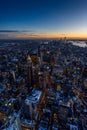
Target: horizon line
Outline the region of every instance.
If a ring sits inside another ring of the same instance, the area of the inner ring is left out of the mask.
[[[82,37],[65,37],[53,38],[46,38],[48,37],[44,38],[40,38],[36,37],[38,38],[34,37],[36,38],[32,37],[34,38],[0,38],[0,40],[61,40],[66,38],[66,40],[87,40],[87,38],[82,38],[84,37],[80,38]]]

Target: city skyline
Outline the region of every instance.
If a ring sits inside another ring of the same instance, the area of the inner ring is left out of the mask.
[[[65,37],[70,38],[78,38],[87,39],[87,25],[86,27],[87,19],[87,1],[85,0],[36,0],[12,0],[14,1],[8,0],[1,0],[0,3],[0,39],[19,39],[38,38],[61,38]]]

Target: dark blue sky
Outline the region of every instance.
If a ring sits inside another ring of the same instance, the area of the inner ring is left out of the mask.
[[[74,35],[79,34],[79,36],[82,32],[82,36],[84,33],[84,36],[87,35],[87,0],[0,0],[0,36],[3,37],[10,37],[14,36],[15,38],[18,34],[20,38],[20,36],[25,35],[25,37],[29,35],[33,35],[40,34],[44,35],[45,34],[50,35],[58,33],[59,34]]]

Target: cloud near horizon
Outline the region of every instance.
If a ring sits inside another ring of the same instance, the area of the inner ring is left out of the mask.
[[[83,35],[79,33],[69,33],[65,32],[67,33],[52,32],[40,32],[32,30],[0,30],[0,39],[21,39],[36,38],[65,38],[63,37],[72,38],[87,38],[87,36],[83,34]]]
[[[40,35],[38,33],[32,30],[0,30],[0,39],[4,39],[8,38],[6,39],[11,38],[27,38],[34,37],[38,37]]]
[[[11,38],[16,39],[22,38],[20,39],[25,38],[46,38],[53,37],[53,34],[51,33],[46,33],[38,32],[31,30],[0,30],[0,39],[13,39]]]
[[[36,32],[32,30],[0,30],[0,33],[17,33],[30,32]]]

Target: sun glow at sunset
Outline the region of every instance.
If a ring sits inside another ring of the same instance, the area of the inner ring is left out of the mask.
[[[22,39],[20,38],[24,39],[28,38],[26,39],[30,38],[28,39],[33,38],[35,38],[42,39],[40,38],[45,39],[45,38],[49,39],[53,38],[54,39],[67,37],[65,38],[73,39],[71,38],[80,39],[78,38],[83,39],[87,39],[87,34],[83,34],[82,32],[82,34],[80,33],[76,34],[78,33],[71,33],[67,34],[69,33],[64,34],[56,33],[45,33],[39,34],[41,33],[37,33],[31,34],[33,35],[26,33],[27,34],[22,34],[18,33],[20,34],[8,34],[7,38],[11,38]]]

